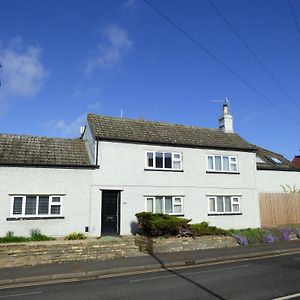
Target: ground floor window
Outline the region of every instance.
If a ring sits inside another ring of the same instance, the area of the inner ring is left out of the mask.
[[[182,215],[183,213],[183,197],[181,196],[148,196],[150,197],[146,197],[146,210],[147,212],[160,213],[176,215]]]
[[[209,213],[225,214],[230,213],[240,213],[240,196],[209,196],[208,199],[209,209]]]
[[[63,197],[54,195],[16,195],[11,197],[11,217],[45,217],[62,216],[62,207]]]

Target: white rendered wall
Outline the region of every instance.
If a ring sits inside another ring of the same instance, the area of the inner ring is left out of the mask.
[[[89,226],[90,189],[92,174],[93,170],[79,169],[32,168],[18,167],[4,167],[0,166],[0,199],[1,203],[0,216],[0,236],[5,235],[7,231],[13,231],[15,235],[29,235],[31,229],[37,228],[44,234],[52,236],[64,236],[72,232],[84,232],[85,226]],[[11,194],[30,194],[34,195],[45,194],[64,194],[63,207],[62,206],[64,219],[19,220],[7,221],[10,215]]]
[[[101,189],[121,190],[121,234],[131,234],[131,226],[135,221],[135,213],[145,211],[145,195],[159,196],[180,195],[184,196],[184,217],[192,219],[193,222],[209,221],[211,225],[228,228],[260,227],[258,200],[256,188],[256,163],[255,154],[235,151],[223,151],[147,145],[109,142],[99,142],[99,159],[100,169],[93,172],[92,202],[91,215],[91,229],[100,234],[101,214]],[[153,171],[145,170],[145,151],[156,151],[154,150],[181,152],[183,156],[183,172],[161,171]],[[241,209],[242,215],[231,216],[208,216],[208,204],[207,195],[241,195]],[[237,155],[239,165],[239,174],[206,174],[206,154]]]
[[[284,192],[283,188],[282,184],[283,186],[288,185],[293,188],[294,186],[299,189],[300,187],[300,172],[282,171],[257,170],[257,186],[258,192],[272,192],[276,193]]]

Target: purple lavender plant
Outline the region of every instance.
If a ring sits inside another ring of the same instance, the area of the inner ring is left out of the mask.
[[[249,244],[247,239],[246,237],[235,234],[232,234],[232,235],[237,241],[239,245],[248,246],[248,244]]]
[[[282,228],[280,229],[281,235],[281,239],[284,241],[290,241],[290,238],[291,228]]]
[[[275,238],[273,234],[270,232],[266,232],[265,234],[264,232],[263,239],[262,237],[263,242],[268,244],[273,243],[275,242]]]

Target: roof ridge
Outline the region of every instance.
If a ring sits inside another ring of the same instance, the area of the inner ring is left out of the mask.
[[[19,134],[18,134],[0,133],[0,137],[13,137],[30,138],[38,138],[43,139],[60,140],[66,140],[70,141],[83,140],[80,138],[69,138],[57,137],[39,136],[35,135]]]
[[[265,148],[255,145],[258,149],[259,150],[260,150],[274,154],[284,158],[288,160],[285,156],[279,153],[275,152],[271,150],[269,150]]]
[[[139,123],[143,122],[146,123],[156,124],[167,125],[183,127],[197,129],[201,129],[213,131],[222,132],[224,132],[218,128],[212,128],[197,126],[193,125],[179,124],[167,122],[160,121],[156,121],[140,119],[128,118],[103,115],[88,113],[88,117],[91,116],[95,116],[97,117],[110,119],[121,120]],[[236,133],[231,133],[234,134],[238,134]]]

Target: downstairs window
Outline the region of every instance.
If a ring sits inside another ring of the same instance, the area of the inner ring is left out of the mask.
[[[240,196],[210,196],[208,197],[209,207],[209,213],[218,214],[233,214],[240,213]]]
[[[62,207],[63,197],[55,195],[17,195],[11,197],[11,217],[53,217],[62,215]]]
[[[174,215],[183,215],[183,197],[179,196],[157,196],[153,197],[148,196],[150,197],[146,197],[146,211],[149,212],[156,213],[160,213]]]

